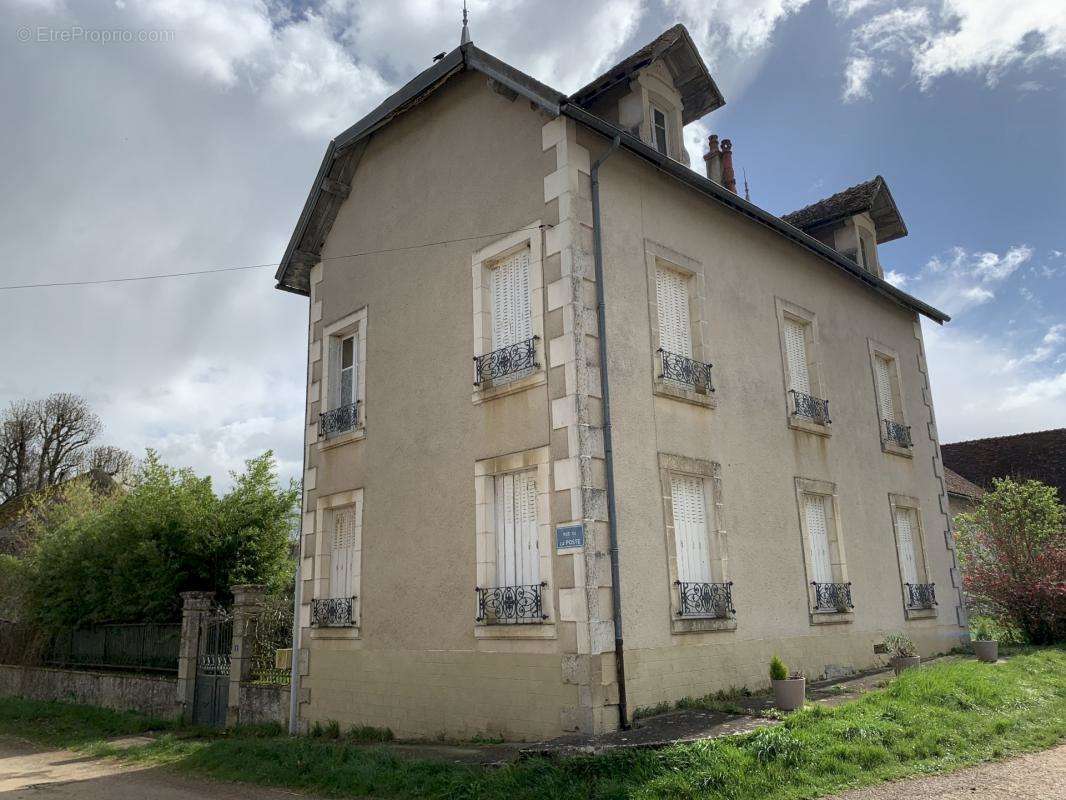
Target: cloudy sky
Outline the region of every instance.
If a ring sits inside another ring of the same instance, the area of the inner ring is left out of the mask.
[[[678,20],[688,25],[729,104],[685,131],[694,163],[700,164],[700,143],[711,130],[734,140],[737,166],[747,171],[753,202],[781,214],[877,174],[886,176],[911,232],[881,251],[894,282],[955,316],[950,326],[925,326],[943,442],[1066,425],[1066,8],[1062,0],[789,0],[470,0],[474,42],[554,87],[571,91]],[[282,253],[327,142],[459,39],[459,4],[416,0],[298,0],[291,4],[260,0],[0,0],[0,155],[5,190],[0,196],[1,286],[109,278],[275,263]],[[0,289],[0,401],[70,390],[87,396],[103,417],[108,441],[138,452],[153,446],[168,461],[214,475],[220,483],[250,455],[273,447],[287,475],[299,473],[306,300],[275,291],[270,267],[194,277],[73,287]]]

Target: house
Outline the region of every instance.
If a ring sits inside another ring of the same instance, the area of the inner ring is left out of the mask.
[[[56,502],[62,502],[63,492],[68,488],[77,484],[85,484],[94,494],[102,495],[110,494],[120,489],[120,484],[104,470],[92,469],[60,483],[22,494],[12,498],[0,505],[0,554],[22,555],[29,547],[30,525],[34,513],[43,513]]]
[[[1048,430],[944,444],[942,450],[945,465],[984,489],[991,491],[993,479],[1008,477],[1020,480],[1035,479],[1057,489],[1060,503],[1066,503],[1066,428]]]
[[[572,96],[563,95],[464,40],[330,144],[276,276],[278,288],[310,298],[298,698],[300,725],[323,720],[388,727],[401,736],[498,734],[513,739],[610,730],[630,721],[635,709],[731,687],[764,685],[773,653],[812,677],[842,674],[877,663],[874,646],[886,632],[904,629],[928,655],[958,645],[963,618],[919,317],[945,322],[948,316],[883,281],[879,245],[906,232],[884,180],[879,178],[786,221],[736,195],[731,143],[713,137],[700,174],[689,167],[681,128],[725,103],[684,26],[676,26]]]
[[[945,465],[944,470],[944,479],[952,520],[960,513],[972,513],[978,504],[985,490],[960,475]]]

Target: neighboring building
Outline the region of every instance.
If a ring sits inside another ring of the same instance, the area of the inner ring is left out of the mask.
[[[63,490],[73,484],[86,483],[95,494],[110,494],[119,488],[119,484],[106,472],[94,469],[58,484],[22,494],[8,500],[0,505],[0,554],[22,555],[30,545],[30,524],[34,513],[41,513],[55,503],[61,501]]]
[[[942,446],[944,464],[987,491],[993,488],[992,481],[996,478],[1034,479],[1057,488],[1060,503],[1066,503],[1066,428],[1049,430],[946,444]]]
[[[953,519],[960,513],[970,513],[975,509],[984,493],[983,489],[960,475],[945,465],[944,470],[944,479],[951,515]]]
[[[877,664],[873,646],[889,631],[904,630],[927,655],[959,644],[963,616],[918,315],[943,323],[947,316],[884,282],[877,245],[906,231],[880,178],[796,219],[815,236],[736,196],[730,143],[712,138],[705,177],[687,168],[681,127],[724,104],[686,30],[679,25],[569,98],[467,43],[446,55],[331,143],[277,274],[278,288],[310,297],[299,696],[299,719],[388,726],[402,736],[498,734],[521,739],[617,727],[621,712],[736,686],[763,686],[773,653],[815,679]],[[852,240],[866,253],[861,266],[847,254]]]

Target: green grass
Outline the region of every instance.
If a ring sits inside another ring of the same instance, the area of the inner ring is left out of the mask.
[[[618,751],[602,756],[549,761],[535,758],[493,770],[398,758],[385,746],[354,745],[338,732],[338,739],[306,737],[296,739],[244,732],[188,739],[181,730],[166,732],[150,744],[121,752],[122,758],[171,766],[220,779],[243,780],[334,796],[461,798],[526,798],[544,800],[559,798],[707,798],[796,800],[910,775],[938,772],[1053,745],[1066,737],[1066,650],[1046,649],[1019,653],[1004,664],[988,665],[969,660],[942,662],[905,673],[886,688],[834,708],[812,706],[788,716],[782,724],[745,735],[675,746],[656,751]],[[154,726],[123,715],[59,705],[0,700],[0,730],[44,741],[92,746],[94,726],[98,726],[95,750],[102,736],[140,732]]]

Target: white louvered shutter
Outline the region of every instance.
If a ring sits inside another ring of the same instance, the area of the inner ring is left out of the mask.
[[[901,569],[905,583],[918,584],[918,576],[915,546],[915,527],[913,513],[910,509],[896,509],[896,525],[900,551]]]
[[[826,499],[823,495],[806,494],[805,499],[805,515],[809,534],[812,560],[811,568],[813,580],[820,583],[829,583],[833,582],[829,549],[828,526],[826,507]]]
[[[892,390],[891,371],[891,361],[881,356],[875,356],[875,372],[877,395],[879,411],[883,420],[897,421],[895,403]]]
[[[356,555],[360,547],[361,531],[361,511],[358,504],[334,510],[332,515],[333,520],[331,560],[330,596],[334,598],[348,598],[354,595],[356,571]]]
[[[494,350],[528,340],[533,337],[530,301],[530,258],[528,249],[523,249],[498,263],[491,271],[492,313],[492,346]]]
[[[671,353],[689,358],[692,356],[691,328],[689,306],[689,280],[675,270],[656,268],[656,287],[660,342],[662,349]]]
[[[671,488],[677,556],[678,579],[683,582],[711,582],[711,556],[709,546],[706,506],[703,480],[697,477],[674,475],[671,479]]]
[[[539,583],[539,553],[537,523],[537,489],[535,471],[517,473],[497,476],[495,480],[495,510],[497,573],[497,586],[535,585]]]
[[[785,323],[785,344],[790,380],[790,389],[807,395],[811,395],[811,389],[808,365],[805,325],[795,320],[786,318]]]

